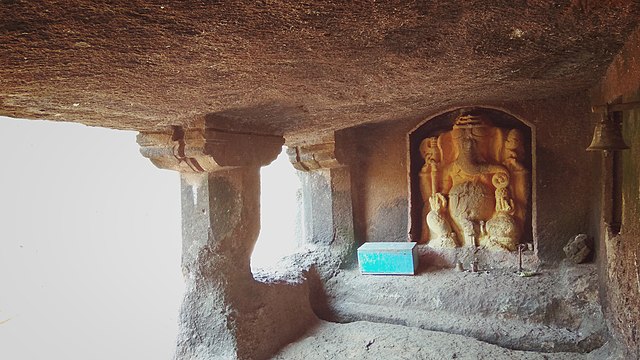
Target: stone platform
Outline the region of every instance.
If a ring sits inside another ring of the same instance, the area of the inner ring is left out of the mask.
[[[345,270],[328,280],[323,287],[317,285],[312,296],[313,307],[322,319],[342,323],[365,321],[400,325],[467,336],[509,349],[545,352],[567,352],[586,353],[602,346],[606,340],[607,332],[597,295],[596,267],[590,264],[575,266],[564,265],[550,269],[538,269],[539,275],[531,277],[520,277],[511,270],[499,269],[475,273],[459,272],[449,269],[419,269],[418,276],[384,276],[362,275],[356,270]]]
[[[427,267],[438,268],[455,268],[456,261],[460,261],[464,264],[465,268],[469,268],[469,264],[473,261],[477,261],[480,268],[489,269],[518,270],[519,262],[519,255],[517,251],[511,252],[495,251],[479,248],[433,248],[427,245],[419,244],[416,247],[423,273]],[[522,252],[522,266],[526,269],[535,269],[541,266],[541,263],[534,251],[526,250]]]

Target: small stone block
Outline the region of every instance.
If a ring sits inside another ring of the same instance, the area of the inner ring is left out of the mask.
[[[418,265],[418,256],[415,242],[368,242],[359,247],[357,252],[359,267],[362,274],[381,274],[414,275]]]

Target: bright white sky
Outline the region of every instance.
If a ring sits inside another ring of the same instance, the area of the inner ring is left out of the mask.
[[[251,262],[252,268],[271,267],[276,266],[279,259],[294,252],[298,244],[295,231],[296,227],[296,220],[303,221],[296,218],[297,202],[297,194],[300,190],[301,185],[297,173],[290,162],[284,149],[280,154],[271,164],[261,169],[261,230],[252,255]],[[297,234],[302,238],[303,234]]]
[[[136,133],[88,127],[79,124],[18,120],[0,117],[0,152],[3,156],[0,177],[0,360],[116,360],[171,359],[174,353],[178,313],[183,291],[180,263],[181,250],[180,189],[178,173],[156,168],[140,154],[135,139]],[[263,200],[263,226],[253,259],[254,265],[268,265],[294,249],[295,191],[299,186],[298,177],[283,153],[274,164],[262,170]]]
[[[0,359],[15,360],[63,359],[67,360],[170,359],[174,351],[178,312],[183,290],[180,268],[181,240],[180,220],[179,175],[174,172],[159,170],[139,154],[135,133],[88,127],[76,124],[17,120],[0,117],[0,151],[3,155],[0,180]]]

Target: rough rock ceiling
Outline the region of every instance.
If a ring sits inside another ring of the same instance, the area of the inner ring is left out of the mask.
[[[587,88],[597,80],[629,34],[638,25],[640,4],[637,0],[565,0],[337,1],[151,1],[141,0],[107,1],[84,0],[38,1],[0,0],[0,114],[17,117],[70,121],[121,129],[151,130],[172,125],[201,126],[206,121],[222,127],[296,136],[333,130],[367,122],[378,122],[426,114],[436,107],[501,100],[522,100],[547,97]]]

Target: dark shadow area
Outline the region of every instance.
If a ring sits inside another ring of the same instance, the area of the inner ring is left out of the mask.
[[[253,281],[250,286],[254,295],[252,303],[245,309],[246,321],[241,322],[241,327],[244,332],[239,335],[239,339],[247,349],[245,354],[247,359],[269,359],[285,346],[298,340],[317,323],[317,318],[308,304],[309,288],[309,282],[290,282],[282,280],[268,283]]]
[[[307,280],[309,287],[309,299],[312,309],[318,318],[326,321],[339,322],[332,312],[328,299],[328,296],[325,290],[325,283],[322,279],[315,265],[313,266],[306,272]]]
[[[301,126],[300,124],[308,121],[308,114],[304,107],[305,106],[274,102],[246,107],[236,108],[231,108],[220,112],[210,113],[205,115],[205,128],[210,129],[214,129],[232,132],[241,132],[256,134],[282,135],[291,128]]]

